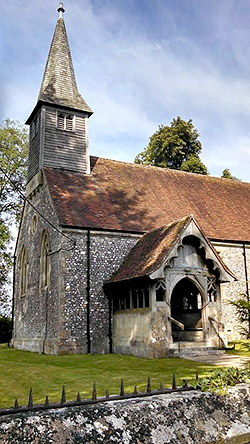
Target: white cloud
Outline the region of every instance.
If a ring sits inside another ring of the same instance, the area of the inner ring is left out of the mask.
[[[185,119],[192,118],[201,135],[203,146],[202,158],[212,174],[220,174],[222,169],[228,166],[233,173],[249,181],[249,158],[248,141],[250,137],[249,123],[250,117],[250,60],[248,54],[250,32],[247,25],[250,13],[246,1],[226,0],[204,2],[190,1],[188,7],[181,1],[167,3],[156,0],[153,5],[146,0],[142,0],[140,9],[136,1],[100,2],[96,0],[69,0],[64,2],[66,10],[65,19],[76,72],[79,90],[95,113],[91,118],[90,129],[90,146],[93,154],[133,161],[134,157],[147,144],[149,136],[156,130],[158,124],[169,124],[173,117],[180,115]],[[30,113],[38,92],[46,59],[56,20],[58,2],[49,0],[26,2],[14,0],[8,3],[1,1],[1,14],[7,34],[3,37],[11,49],[12,59],[1,49],[5,61],[3,75],[9,97],[8,105],[5,111],[8,117],[25,120]]]

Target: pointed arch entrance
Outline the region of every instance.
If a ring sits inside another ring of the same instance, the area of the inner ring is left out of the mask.
[[[171,301],[171,316],[184,325],[184,330],[181,330],[176,324],[172,323],[172,333],[174,341],[190,341],[199,342],[204,340],[202,315],[203,297],[201,291],[193,281],[187,278],[182,278],[175,286],[172,292]]]

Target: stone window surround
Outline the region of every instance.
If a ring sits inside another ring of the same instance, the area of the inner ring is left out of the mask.
[[[28,265],[28,258],[26,248],[25,250],[24,244],[21,251],[20,260],[20,296],[23,297],[25,296],[27,291]]]
[[[41,244],[40,265],[40,288],[45,289],[43,288],[48,288],[50,284],[50,275],[51,267],[49,257],[50,248],[48,232],[45,229],[42,236]]]

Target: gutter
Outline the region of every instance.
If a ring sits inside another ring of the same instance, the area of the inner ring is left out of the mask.
[[[246,252],[245,243],[243,243],[243,251],[244,265],[245,271],[246,287],[246,293],[248,304],[250,301],[249,291],[248,276],[247,261]]]
[[[16,266],[16,255],[14,254],[13,272],[13,276],[12,293],[12,306],[11,323],[11,339],[13,338],[14,322],[14,316],[15,298],[15,284]],[[8,342],[8,347],[9,345],[9,340]]]
[[[112,328],[112,320],[113,304],[113,300],[111,292],[109,292],[108,300],[109,302],[109,353],[113,353],[113,345]]]
[[[87,233],[87,284],[86,288],[87,304],[87,318],[86,322],[87,334],[87,353],[91,353],[91,347],[90,328],[90,231],[88,228]]]

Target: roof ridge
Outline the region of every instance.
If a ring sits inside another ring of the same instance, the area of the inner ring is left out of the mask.
[[[150,165],[140,164],[133,162],[129,162],[121,160],[105,158],[105,157],[91,155],[90,157],[95,158],[106,161],[110,161],[110,162],[123,164],[130,165],[136,168],[141,168],[159,171],[170,172],[170,174],[177,174],[185,176],[186,175],[195,177],[204,178],[204,180],[216,180],[221,181],[232,184],[237,184],[237,185],[241,184],[245,185],[245,184],[250,186],[250,182],[245,182],[240,180],[236,180],[223,178],[217,176],[200,174],[198,173],[189,172],[171,168],[155,166],[156,165]]]
[[[179,223],[179,224],[183,223],[183,225],[185,221],[194,220],[195,220],[194,216],[191,214],[190,214],[175,220],[168,224],[162,225],[152,230],[147,231],[143,236],[145,236],[149,234],[149,233],[153,233],[157,231],[159,231],[163,229],[167,230],[168,229],[172,227],[173,227]]]

